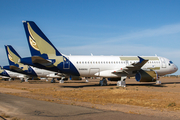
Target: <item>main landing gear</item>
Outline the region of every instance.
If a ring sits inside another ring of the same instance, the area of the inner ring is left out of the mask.
[[[55,79],[53,78],[51,81],[51,83],[55,83]]]
[[[128,76],[122,76],[120,81],[117,82],[117,86],[126,87],[126,82],[125,81],[127,77]]]
[[[59,83],[64,83],[64,81],[65,77],[61,77],[61,80],[60,78]]]
[[[90,82],[88,81],[88,77],[85,77],[86,81],[86,83]]]
[[[161,83],[160,79],[159,81],[158,79],[156,82],[157,85],[160,85]]]
[[[107,86],[107,81],[104,77],[101,81],[100,79],[99,85],[102,86]]]
[[[9,78],[8,81],[11,81],[11,78]]]
[[[128,76],[122,76],[120,81],[117,82],[117,86],[126,87],[126,82],[125,81],[127,77]],[[100,79],[99,85],[102,86],[107,86],[107,81],[104,77],[101,81]]]
[[[25,82],[28,82],[28,78],[25,78]]]

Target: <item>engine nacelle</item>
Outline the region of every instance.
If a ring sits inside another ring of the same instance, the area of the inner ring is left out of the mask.
[[[81,76],[70,76],[70,78],[69,76],[70,80],[82,80]]]
[[[141,70],[137,72],[135,76],[136,80],[136,81],[141,82],[155,82],[158,78],[158,76],[156,72],[154,71],[147,71]]]

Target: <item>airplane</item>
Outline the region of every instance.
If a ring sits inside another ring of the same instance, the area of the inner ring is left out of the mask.
[[[176,72],[178,68],[173,62],[168,59],[164,57],[156,56],[100,56],[71,56],[73,55],[68,56],[60,53],[50,41],[40,29],[33,21],[23,21],[23,23],[26,35],[31,53],[32,57],[21,58],[20,61],[22,63],[34,66],[37,66],[41,68],[50,70],[55,71],[58,73],[62,73],[67,75],[89,77],[101,77],[104,79],[100,80],[100,85],[107,85],[106,77],[108,80],[117,81],[118,86],[126,87],[125,79],[131,77],[135,77],[136,81],[141,82],[156,82],[160,84],[159,77],[164,75],[169,74]]]
[[[39,77],[44,78],[46,78],[47,81],[47,78],[53,78],[53,82],[55,77],[56,78],[60,79],[61,77],[59,75],[55,75],[55,72],[50,71],[46,70],[33,67],[26,65],[23,64],[18,62],[18,61],[21,57],[20,56],[11,45],[5,45],[5,49],[6,51],[9,64],[8,66],[3,66],[3,70],[4,69],[15,72],[23,74],[26,82],[28,82],[28,79],[31,77],[32,78],[36,77],[35,78]]]
[[[6,80],[8,78],[9,81],[11,81],[11,79],[19,78],[21,80],[25,78],[26,77],[22,74],[21,74],[7,70],[4,70],[0,65],[0,75],[3,76]]]
[[[5,81],[10,79],[10,77],[4,76],[2,76],[0,75],[1,80],[5,80]]]

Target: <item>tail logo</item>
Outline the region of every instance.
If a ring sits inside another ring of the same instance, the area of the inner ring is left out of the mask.
[[[4,71],[0,65],[0,73],[3,73]]]
[[[8,53],[8,57],[11,62],[14,62],[11,55],[9,54]]]
[[[31,37],[29,38],[31,38],[30,42],[32,47],[36,49],[38,49],[38,52],[39,50],[41,54],[45,54],[44,53],[48,55],[50,57],[49,55],[56,55],[56,52],[54,48],[45,40],[40,36],[32,29],[30,24],[28,22],[27,24],[28,30]]]
[[[9,47],[7,47],[8,55],[8,57],[10,61],[15,63],[16,64],[19,58],[20,57],[18,57],[11,51]],[[13,58],[14,58],[14,59],[13,60]],[[17,61],[14,61],[15,60]]]
[[[35,50],[39,51],[39,49],[34,39],[30,36],[29,35],[29,40],[30,44]]]

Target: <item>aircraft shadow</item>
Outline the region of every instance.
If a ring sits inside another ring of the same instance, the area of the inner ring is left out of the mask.
[[[92,84],[94,85],[90,84],[92,85],[84,85],[72,86],[68,86],[64,85],[59,87],[68,88],[78,88],[91,87],[99,87],[101,85],[97,84]],[[106,85],[109,86],[116,86],[116,84],[109,84],[111,85]],[[103,87],[103,86],[102,85],[102,87]]]
[[[63,83],[88,83],[86,82],[66,82],[66,81]]]
[[[141,87],[139,86],[153,87],[167,87],[166,84],[180,84],[180,82],[164,82],[158,85],[155,83],[143,83],[137,84],[139,83],[135,84],[128,84],[127,82],[126,87],[131,86],[137,86]],[[99,87],[99,84],[92,84],[90,85],[80,85],[76,86],[78,85],[74,86],[72,86],[66,85],[68,86],[64,85],[59,87],[68,88],[76,88],[91,87]],[[118,84],[114,83],[115,84],[111,83],[106,86],[118,86],[116,85]],[[87,83],[85,82],[68,82],[71,83],[78,83],[76,84],[81,83]]]
[[[158,85],[155,83],[150,84],[144,83],[146,84],[126,84],[127,88],[129,86],[139,86],[140,88],[140,86],[153,87],[168,87],[163,84]]]
[[[180,82],[164,82],[161,84],[180,84]]]
[[[137,86],[141,87],[139,86],[153,87],[167,87],[166,84],[180,84],[180,82],[164,82],[158,85],[155,83],[147,83],[141,84],[143,83],[139,84],[128,84],[127,82],[126,87],[131,86]],[[99,87],[99,84],[92,84],[94,85],[90,84],[92,85],[84,85],[72,86],[66,85],[68,86],[65,85],[59,87],[68,88],[76,88],[91,87]],[[117,86],[117,84],[115,83],[113,84],[111,83],[106,86]],[[80,82],[83,83],[85,82]]]

